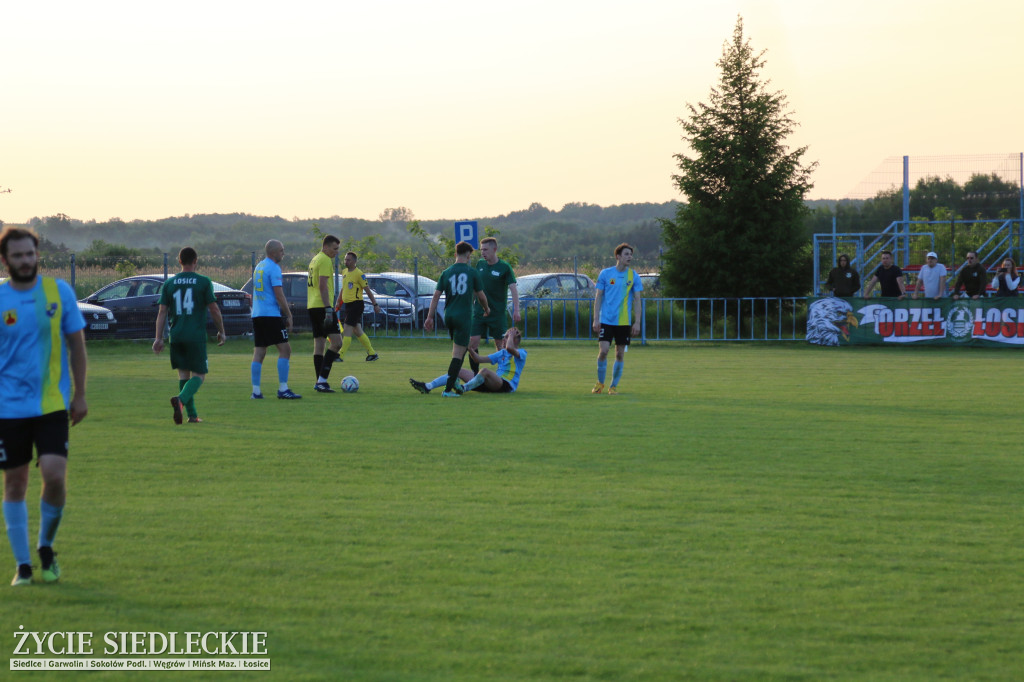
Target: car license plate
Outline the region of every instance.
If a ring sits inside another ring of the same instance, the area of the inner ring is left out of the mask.
[[[223,301],[223,307],[241,307],[241,301],[237,299],[227,299]]]
[[[89,325],[91,330],[105,330],[109,329],[109,323],[93,323]]]

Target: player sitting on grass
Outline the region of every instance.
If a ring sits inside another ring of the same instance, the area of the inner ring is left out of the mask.
[[[511,393],[516,391],[525,365],[527,352],[519,347],[521,340],[521,334],[518,329],[513,327],[506,332],[497,351],[487,356],[479,356],[470,348],[469,353],[476,356],[475,362],[499,365],[495,371],[484,366],[475,377],[470,369],[461,369],[459,378],[466,383],[456,385],[456,390],[460,392],[474,390],[481,392]],[[438,387],[445,386],[447,379],[447,373],[428,383],[410,379],[410,384],[418,391],[425,394]]]

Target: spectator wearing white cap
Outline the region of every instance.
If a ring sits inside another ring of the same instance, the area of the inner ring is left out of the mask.
[[[934,252],[928,252],[926,256],[926,264],[921,267],[918,278],[912,298],[917,299],[919,291],[923,288],[925,298],[940,299],[945,296],[947,271],[944,265],[938,263],[938,255]]]

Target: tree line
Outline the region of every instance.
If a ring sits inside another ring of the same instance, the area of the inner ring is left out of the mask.
[[[282,239],[292,257],[308,260],[310,254],[320,247],[317,235],[336,234],[348,245],[372,251],[375,257],[394,260],[416,255],[431,256],[430,244],[437,244],[454,235],[454,220],[417,220],[411,210],[399,207],[385,210],[377,221],[334,216],[311,219],[255,216],[247,213],[186,215],[155,220],[133,220],[81,221],[62,214],[29,221],[43,239],[43,252],[74,252],[79,260],[118,259],[144,261],[164,253],[175,253],[183,245],[192,245],[205,255],[242,256],[261,249],[268,239]],[[674,213],[676,201],[660,203],[629,204],[605,207],[583,203],[570,203],[555,211],[536,202],[526,209],[492,217],[477,218],[482,233],[497,234],[502,246],[510,247],[521,265],[577,257],[583,261],[607,262],[615,245],[624,241],[636,245],[638,257],[656,261],[661,247],[660,220]]]

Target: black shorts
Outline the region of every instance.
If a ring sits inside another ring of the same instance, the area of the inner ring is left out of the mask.
[[[630,344],[632,327],[628,325],[610,325],[602,323],[599,335],[599,341],[611,343],[613,340],[617,346],[627,346]]]
[[[0,419],[0,470],[17,468],[32,461],[33,445],[39,454],[57,455],[68,457],[69,420],[67,411],[59,411],[36,417],[9,419]]]
[[[483,383],[479,386],[473,389],[473,391],[484,392],[507,393],[513,392],[512,388],[510,384],[506,379],[502,379],[502,388],[492,391],[487,388],[485,383]]]
[[[288,336],[287,327],[284,318],[280,317],[270,317],[262,316],[253,318],[253,324],[254,346],[263,348],[288,342]]]
[[[362,319],[364,311],[365,302],[361,300],[344,303],[344,325],[355,327],[362,324]]]
[[[332,334],[341,334],[341,330],[338,324],[337,317],[332,308],[309,308],[308,311],[311,323],[314,338],[325,338]],[[325,323],[325,316],[327,311],[332,313],[332,321],[329,325]]]

